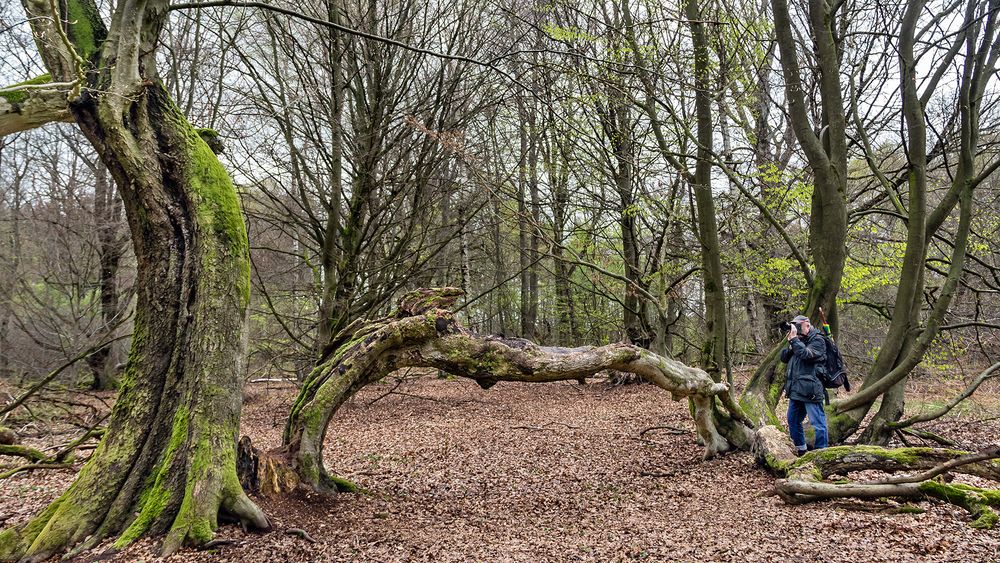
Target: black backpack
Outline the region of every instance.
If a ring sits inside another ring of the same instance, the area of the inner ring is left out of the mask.
[[[846,391],[850,391],[851,389],[843,359],[838,347],[832,338],[821,330],[820,333],[825,340],[826,346],[826,356],[824,373],[820,373],[820,379],[825,388],[835,388],[844,387]]]

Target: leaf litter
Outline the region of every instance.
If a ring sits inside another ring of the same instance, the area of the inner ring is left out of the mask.
[[[247,534],[234,525],[221,526],[216,537],[233,542],[207,551],[186,550],[163,561],[294,561],[749,561],[994,561],[1000,559],[1000,531],[970,529],[966,512],[941,503],[919,502],[922,512],[894,511],[895,503],[848,501],[791,506],[764,494],[774,481],[743,452],[703,462],[686,402],[676,402],[650,385],[500,384],[485,392],[472,382],[422,377],[395,386],[390,383],[368,386],[337,413],[328,430],[324,455],[329,471],[357,482],[366,492],[325,497],[301,494],[258,501],[272,520],[273,532]],[[21,523],[57,497],[73,479],[75,471],[57,470],[21,474],[0,483],[0,514],[9,525]],[[294,387],[270,384],[247,389],[242,430],[261,448],[277,447]],[[937,424],[964,447],[979,448],[985,436],[1000,436],[1000,421],[993,419],[972,425],[951,417]],[[144,539],[106,560],[147,562],[156,556],[158,540]],[[316,543],[285,532],[295,527],[307,533]],[[102,555],[99,547],[82,556],[91,562]]]

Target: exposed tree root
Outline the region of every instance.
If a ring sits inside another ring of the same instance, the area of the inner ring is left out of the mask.
[[[198,550],[204,551],[209,550],[217,549],[221,547],[237,544],[236,540],[230,539],[213,539],[198,547]]]

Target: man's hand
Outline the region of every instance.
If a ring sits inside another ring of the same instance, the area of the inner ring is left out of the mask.
[[[792,324],[791,323],[790,329],[786,337],[789,342],[793,340],[793,339],[797,337],[798,333],[796,325]]]

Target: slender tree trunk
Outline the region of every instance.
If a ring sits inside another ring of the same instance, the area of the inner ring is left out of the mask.
[[[318,329],[315,345],[315,352],[317,357],[333,336],[335,313],[336,291],[340,281],[337,268],[340,261],[340,242],[341,226],[343,135],[342,124],[344,97],[344,84],[342,64],[343,48],[341,33],[330,27],[328,53],[331,88],[330,96],[332,104],[330,122],[331,131],[330,154],[330,179],[329,194],[325,211],[327,216],[324,234],[321,259],[322,273],[322,292],[319,310]],[[338,0],[327,0],[328,19],[332,22],[341,23],[341,10]]]
[[[553,126],[549,137],[548,149],[546,153],[546,166],[553,196],[552,210],[553,218],[552,225],[554,280],[556,297],[558,342],[563,345],[575,344],[579,338],[579,330],[574,308],[574,302],[570,279],[572,268],[564,258],[563,248],[566,243],[569,206],[569,164],[559,131]],[[550,108],[550,123],[555,120]]]
[[[506,276],[506,266],[503,260],[504,252],[502,251],[503,239],[501,231],[502,223],[501,208],[499,198],[492,197],[493,210],[493,223],[491,231],[493,251],[492,256],[494,276],[494,286],[499,290],[491,292],[490,299],[496,306],[496,314],[498,326],[490,331],[496,334],[506,334],[509,324],[507,315],[508,311],[506,304],[501,301],[504,294],[503,287]]]
[[[876,400],[881,396],[882,405],[860,439],[873,443],[886,444],[891,437],[896,423],[903,414],[905,381],[936,337],[963,273],[971,221],[973,191],[976,186],[976,155],[978,145],[980,109],[989,72],[982,72],[989,60],[995,61],[1000,44],[996,39],[1000,23],[1000,0],[991,0],[988,7],[978,2],[968,2],[965,7],[964,21],[966,54],[958,87],[959,146],[948,192],[930,213],[927,207],[927,143],[924,101],[934,90],[918,91],[917,58],[914,53],[920,16],[925,6],[924,0],[912,0],[907,3],[900,35],[899,57],[904,120],[906,124],[909,192],[907,215],[907,243],[889,333],[859,393],[834,404],[835,415],[831,420],[831,437],[844,438],[855,432]],[[947,278],[927,318],[921,319],[924,283],[924,267],[930,237],[935,234],[957,203],[959,207],[959,222],[956,230]],[[974,24],[981,15],[986,17],[982,25]]]
[[[633,173],[634,141],[631,131],[625,130],[629,111],[620,102],[612,101],[602,114],[603,126],[611,144],[613,163],[612,177],[620,206],[618,221],[621,237],[626,283],[624,288],[623,305],[623,324],[626,336],[630,342],[647,348],[651,340],[644,329],[641,314],[640,296],[636,288],[642,286],[637,230],[637,216],[638,212],[633,191]]]
[[[534,201],[537,197],[537,179],[536,142],[534,138],[534,119],[530,109],[525,106],[524,100],[518,99],[520,155],[519,163],[517,200],[518,204],[518,225],[520,256],[520,332],[522,337],[530,339],[534,338],[536,329],[537,305],[537,276],[534,255],[537,250],[536,225],[531,223],[534,219]],[[531,197],[531,211],[529,212],[529,197]]]
[[[806,103],[798,51],[786,0],[771,0],[776,38],[784,81],[790,125],[812,171],[814,187],[811,202],[809,225],[809,239],[815,270],[802,313],[814,318],[819,307],[823,307],[835,336],[839,327],[836,300],[842,281],[846,259],[847,214],[846,198],[847,164],[846,116],[840,79],[840,62],[838,37],[834,30],[837,22],[832,5],[821,0],[809,0],[808,22],[819,72],[820,122],[821,136],[816,133]],[[780,349],[785,345],[781,341],[771,351],[760,365],[745,389],[741,403],[750,416],[762,421],[777,422],[774,408],[780,398],[785,379],[784,366],[778,365]]]
[[[703,17],[697,0],[687,0],[685,4],[686,14],[690,22],[694,47],[695,93],[698,144],[693,186],[702,262],[702,272],[704,283],[706,332],[700,364],[717,381],[721,381],[724,373],[731,379],[728,357],[725,291],[715,207],[711,183],[711,162],[710,157],[713,147],[712,102],[710,92],[712,85],[708,39],[704,30]]]

